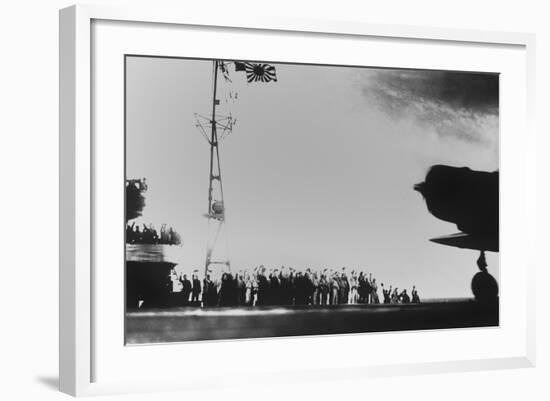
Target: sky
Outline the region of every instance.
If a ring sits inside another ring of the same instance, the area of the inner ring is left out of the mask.
[[[277,82],[247,83],[245,74],[230,68],[230,83],[219,77],[219,114],[230,114],[237,120],[233,132],[219,144],[226,210],[226,223],[216,248],[219,257],[230,259],[233,271],[258,266],[299,268],[364,270],[389,286],[410,289],[414,284],[423,298],[470,297],[470,280],[477,271],[477,252],[434,244],[429,238],[459,232],[454,224],[438,220],[428,212],[424,201],[413,185],[423,181],[430,166],[437,164],[469,167],[476,170],[495,171],[499,167],[498,76],[438,71],[400,70],[272,63],[276,68]],[[208,205],[209,145],[196,126],[195,113],[208,115],[211,110],[212,82],[212,61],[169,58],[127,57],[126,66],[126,160],[127,178],[147,178],[148,188],[143,216],[135,222],[151,224],[158,228],[164,223],[173,226],[183,237],[183,246],[172,249],[173,257],[181,271],[203,270],[207,243],[211,230],[205,217]],[[487,253],[488,270],[499,280],[498,254]]]

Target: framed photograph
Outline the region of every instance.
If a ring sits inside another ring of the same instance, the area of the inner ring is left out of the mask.
[[[532,35],[321,21],[308,21],[194,13],[187,9],[169,12],[139,8],[116,9],[102,6],[75,6],[60,11],[60,387],[63,392],[80,395],[196,388],[228,385],[243,374],[258,383],[270,380],[314,380],[344,377],[358,379],[375,376],[529,366],[534,365],[534,238],[535,138],[530,126],[534,83]]]

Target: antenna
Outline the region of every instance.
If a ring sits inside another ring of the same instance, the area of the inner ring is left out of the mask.
[[[212,259],[213,252],[218,238],[226,219],[226,211],[223,192],[223,188],[220,161],[219,143],[232,132],[236,120],[230,115],[226,116],[220,115],[216,116],[217,107],[221,102],[217,99],[218,79],[218,71],[224,64],[218,60],[213,60],[213,79],[212,108],[211,115],[207,117],[201,114],[195,113],[196,126],[208,143],[210,148],[208,203],[207,211],[204,216],[213,224],[217,226],[213,238],[209,239],[207,246],[205,265],[205,278],[211,265],[226,265],[230,270],[230,265],[229,261],[221,261]]]
[[[256,82],[266,82],[277,81],[276,71],[274,66],[267,64],[233,61],[227,62],[220,60],[213,60],[213,76],[212,109],[210,117],[195,113],[196,127],[206,140],[210,147],[209,187],[208,192],[208,207],[205,215],[210,223],[217,225],[215,233],[207,245],[205,265],[205,278],[208,273],[210,265],[225,265],[230,269],[230,261],[216,260],[212,259],[213,252],[218,238],[226,220],[226,209],[224,199],[220,160],[219,143],[231,133],[236,122],[232,115],[217,115],[216,111],[221,101],[217,98],[218,84],[218,74],[220,70],[226,82],[231,82],[228,70],[229,63],[235,65],[235,71],[245,71],[247,83]],[[230,91],[229,96],[234,102],[238,97],[238,93]]]

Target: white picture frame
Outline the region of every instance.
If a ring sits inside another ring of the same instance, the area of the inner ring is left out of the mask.
[[[340,365],[336,360],[333,368],[300,366],[291,372],[277,366],[276,374],[283,380],[314,380],[343,377],[361,378],[372,376],[410,374],[535,366],[534,280],[535,259],[530,257],[535,241],[535,135],[531,125],[534,106],[534,36],[529,34],[429,28],[425,27],[378,25],[358,22],[305,20],[238,15],[194,13],[185,7],[169,10],[152,7],[115,8],[107,6],[79,5],[60,10],[60,292],[60,390],[74,396],[141,391],[157,391],[169,389],[200,388],[208,383],[203,375],[173,384],[159,376],[147,381],[122,378],[98,379],[97,353],[104,349],[101,341],[97,346],[97,325],[101,315],[96,313],[93,298],[99,282],[94,272],[97,258],[93,235],[95,222],[94,177],[97,159],[92,155],[99,150],[93,139],[93,101],[94,89],[92,85],[94,45],[92,39],[94,22],[105,21],[170,25],[271,32],[359,38],[383,38],[388,41],[397,40],[427,41],[442,44],[460,44],[464,46],[510,46],[520,50],[519,59],[526,78],[517,84],[524,95],[525,112],[517,119],[523,130],[524,146],[518,149],[518,171],[515,175],[504,169],[511,177],[510,184],[523,181],[522,209],[510,217],[525,239],[513,252],[528,255],[522,259],[510,258],[524,262],[521,268],[524,275],[519,284],[522,300],[518,315],[523,320],[514,337],[518,349],[511,354],[494,352],[489,356],[481,354],[463,360],[453,359],[441,361],[416,361],[413,356],[406,364],[380,360],[374,364]],[[202,353],[207,346],[217,351],[232,347],[262,349],[272,342],[279,347],[287,346],[292,340],[267,340],[257,342],[237,343],[224,342],[195,345]],[[459,331],[445,336],[474,336],[473,332]],[[215,376],[217,386],[229,385],[232,379],[222,380]],[[507,281],[505,274],[500,288],[505,295]],[[333,338],[326,346],[338,346],[338,338]],[[432,341],[437,341],[438,333],[428,333]],[[347,341],[363,341],[361,337],[347,337]],[[489,340],[496,331],[484,333]],[[150,350],[162,354],[159,347]],[[502,332],[511,327],[503,325]]]

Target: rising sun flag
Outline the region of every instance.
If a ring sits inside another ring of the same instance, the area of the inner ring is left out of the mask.
[[[277,81],[276,71],[274,66],[267,64],[254,63],[242,62],[235,62],[235,71],[245,71],[246,73],[248,83],[257,82],[264,82]]]

